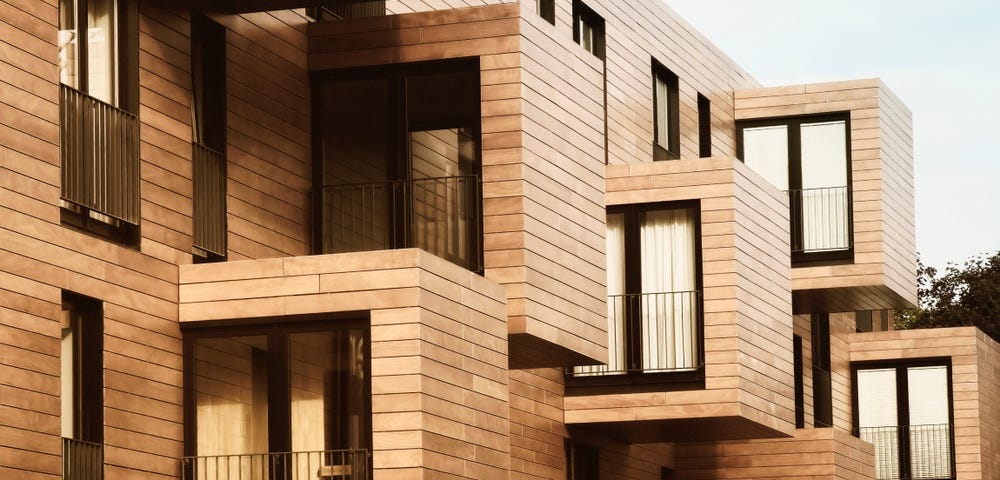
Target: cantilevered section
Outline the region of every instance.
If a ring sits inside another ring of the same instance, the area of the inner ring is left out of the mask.
[[[606,361],[604,255],[603,144],[589,139],[600,138],[603,130],[602,62],[585,51],[537,32],[527,42],[521,4],[497,5],[331,22],[309,24],[309,66],[318,81],[377,67],[381,69],[406,68],[411,72],[430,71],[437,65],[458,61],[478,63],[481,122],[477,125],[480,142],[476,157],[481,163],[482,274],[506,287],[511,368],[518,368],[591,364]],[[573,67],[551,74],[560,62],[571,62]],[[446,97],[435,108],[450,104]]]
[[[710,158],[607,167],[608,212],[621,205],[670,205],[674,202],[694,202],[700,212],[700,269],[702,325],[703,364],[672,372],[648,372],[628,375],[579,370],[568,380],[564,419],[569,427],[599,429],[630,442],[697,441],[790,436],[794,428],[792,332],[787,203],[783,194],[735,158]],[[677,321],[672,309],[660,323]],[[667,345],[666,352],[674,351],[674,345]],[[642,254],[626,250],[625,255]],[[685,379],[679,384],[672,376]],[[643,319],[651,314],[643,310]],[[619,330],[610,324],[609,331]]]
[[[795,313],[849,311],[909,307],[916,302],[913,190],[913,162],[910,112],[888,88],[877,79],[862,80],[735,91],[736,115],[742,158],[789,194],[792,219],[793,268],[792,281]],[[787,170],[764,157],[776,158],[787,154]]]

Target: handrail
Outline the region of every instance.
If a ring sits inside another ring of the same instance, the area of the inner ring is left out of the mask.
[[[701,323],[701,292],[697,290],[685,291],[613,295],[608,295],[609,362],[605,365],[574,367],[572,374],[577,377],[590,376],[690,371],[700,368],[703,364],[701,349],[702,340]]]
[[[875,445],[876,479],[884,480],[954,479],[953,458],[953,426],[949,424],[928,424],[926,425],[891,426],[858,428],[856,432],[860,439]]]
[[[336,253],[405,248],[420,248],[476,272],[481,271],[481,183],[478,175],[455,176],[324,186],[322,190],[322,253]]]
[[[182,457],[182,480],[232,480],[255,479],[280,480],[369,480],[371,476],[371,452],[366,449],[348,449],[344,450],[328,450],[250,454],[188,456]]]
[[[138,225],[140,214],[139,183],[139,124],[137,116],[63,84],[60,90],[60,109],[61,171],[62,177],[61,196],[64,201],[120,221]]]
[[[103,444],[63,437],[62,442],[62,479],[67,480],[103,480]]]
[[[791,216],[791,253],[805,253],[848,250],[852,248],[851,221],[851,190],[849,186],[829,187],[785,190],[789,197]]]
[[[226,213],[226,171],[225,158],[222,153],[196,142],[192,144],[193,158],[193,182],[194,186],[193,199],[194,212],[193,217],[193,247],[221,257],[226,256],[226,236],[227,232]]]

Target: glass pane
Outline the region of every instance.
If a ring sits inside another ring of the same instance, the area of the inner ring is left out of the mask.
[[[77,33],[76,10],[76,0],[60,0],[59,7],[60,11],[58,39],[60,76],[61,83],[79,89],[78,68],[78,47],[79,41]]]
[[[607,214],[606,246],[608,310],[607,322],[608,334],[609,358],[607,366],[602,365],[575,367],[573,372],[577,375],[595,374],[607,372],[616,373],[624,373],[627,366],[625,360],[626,349],[625,324],[625,316],[626,300],[624,283],[625,277],[625,247],[624,232],[625,216],[621,213]]]
[[[911,460],[911,470],[914,479],[951,478],[951,432],[949,422],[948,385],[947,366],[930,366],[928,367],[911,367],[907,369],[910,424],[909,433]]]
[[[807,189],[814,188],[847,186],[846,121],[834,121],[818,123],[802,123],[801,132],[802,188]]]
[[[88,9],[87,57],[88,79],[88,93],[92,96],[113,105],[117,105],[116,84],[117,66],[116,47],[116,33],[115,29],[116,17],[115,0],[88,0]]]
[[[390,178],[389,146],[390,142],[389,125],[388,82],[384,79],[337,82],[324,85],[320,91],[322,131],[323,179],[323,252],[330,253],[384,249],[391,245],[389,222],[391,184],[387,183]]]
[[[474,177],[462,176],[463,170],[467,170],[474,160],[474,139],[462,130],[454,128],[411,132],[412,210],[411,242],[407,245],[420,248],[460,265],[468,265],[470,253],[470,230],[478,219],[472,215],[476,181]]]
[[[875,445],[876,469],[876,478],[881,479],[899,478],[899,441],[897,421],[896,370],[893,368],[860,370],[857,373],[858,405],[859,415],[858,421],[860,438]]]
[[[267,336],[248,336],[198,339],[194,343],[195,398],[197,413],[197,455],[228,455],[268,452],[268,391]]]
[[[368,448],[369,421],[367,383],[367,341],[363,331],[359,329],[350,330],[289,334],[289,363],[291,387],[291,421],[292,447],[294,451],[311,451]]]
[[[656,126],[655,136],[656,144],[666,150],[670,150],[669,139],[669,130],[671,120],[669,110],[669,87],[658,75],[655,76]]]
[[[743,161],[751,168],[775,186],[782,190],[788,190],[788,127],[784,125],[747,128],[743,129]]]
[[[840,250],[849,248],[849,211],[847,182],[846,123],[843,121],[817,123],[805,123],[801,125],[802,186],[800,210],[802,219],[803,251],[817,251]]]
[[[697,332],[696,265],[694,212],[690,209],[671,209],[645,212],[640,233],[642,293],[640,300],[643,370],[667,370],[693,368],[697,366]]]

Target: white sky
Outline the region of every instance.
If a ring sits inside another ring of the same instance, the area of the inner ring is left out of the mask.
[[[994,117],[1000,116],[1000,0],[843,0],[835,1],[790,0],[664,0],[672,8],[766,86],[880,77],[913,112],[916,192],[917,248],[925,264],[943,268],[949,262],[960,264],[977,253],[995,253],[1000,247],[1000,123]]]

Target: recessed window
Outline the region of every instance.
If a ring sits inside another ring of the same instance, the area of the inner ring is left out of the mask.
[[[680,159],[678,77],[654,60],[652,74],[653,80],[654,120],[654,160]]]
[[[565,439],[564,444],[565,449],[567,480],[599,480],[599,450],[595,447],[584,445],[569,439]]]
[[[607,216],[606,252],[607,266],[609,358],[607,365],[577,367],[574,371],[575,376],[602,376],[693,371],[701,367],[701,328],[699,210],[697,204],[685,202],[678,204],[633,205],[609,208]]]
[[[791,212],[791,246],[793,261],[838,260],[851,258],[853,242],[850,179],[849,119],[847,114],[828,115],[740,122],[737,129],[738,155],[749,166],[778,188],[788,193]]]
[[[139,174],[138,95],[137,2],[108,0],[60,0],[59,5],[59,29],[58,34],[60,93],[61,218],[64,223],[130,246],[139,243]]]
[[[591,9],[581,2],[575,0],[573,6],[574,30],[574,41],[590,52],[594,55],[603,60],[605,57],[605,23],[604,19]]]
[[[794,393],[795,417],[796,428],[804,428],[805,424],[804,381],[803,339],[800,335],[793,335],[793,359]]]
[[[73,478],[102,479],[103,463],[103,376],[103,313],[100,301],[67,292],[63,292],[61,331],[61,426],[63,441],[63,465],[77,475]]]
[[[555,0],[536,0],[536,13],[545,20],[554,25],[555,23]]]
[[[226,213],[226,61],[226,29],[220,25],[199,14],[192,14],[191,58],[192,62],[192,90],[193,94],[192,111],[193,143],[192,147],[193,169],[193,252],[197,261],[217,261],[225,259],[227,226]]]
[[[711,105],[709,99],[702,94],[698,94],[697,101],[698,110],[699,146],[699,153],[700,157],[705,158],[712,156],[712,136],[711,113]]]
[[[885,364],[855,367],[854,385],[856,394],[855,424],[859,438],[875,445],[876,479],[883,480],[902,478],[925,479],[953,478],[953,435],[952,431],[950,366],[946,362],[927,361],[900,365]]]
[[[813,313],[811,317],[811,333],[813,397],[813,405],[814,427],[831,427],[833,422],[832,411],[832,386],[830,340],[830,322],[828,313]]]

